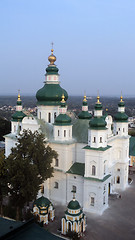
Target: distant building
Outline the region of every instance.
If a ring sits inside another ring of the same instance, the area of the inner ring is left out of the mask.
[[[122,95],[118,104],[118,109],[113,122],[110,115],[103,115],[103,111],[99,96],[97,96],[97,102],[95,103],[94,114],[95,115],[89,114],[86,96],[84,96],[82,107],[82,112],[79,114],[78,119],[72,119],[67,113],[67,108],[66,101],[68,98],[68,94],[60,85],[58,69],[55,64],[56,58],[53,53],[53,48],[52,52],[48,59],[50,63],[46,69],[45,80],[45,85],[36,93],[37,103],[37,118],[32,116],[27,116],[23,113],[21,100],[19,94],[17,102],[16,111],[11,120],[12,126],[11,133],[5,136],[5,152],[7,157],[10,154],[11,148],[15,146],[19,132],[25,129],[29,129],[33,131],[40,129],[46,135],[46,140],[51,147],[58,152],[58,159],[54,160],[53,164],[54,170],[54,177],[47,179],[44,183],[45,195],[51,202],[66,205],[72,199],[72,195],[71,191],[75,189],[77,198],[84,211],[102,214],[104,210],[108,207],[108,195],[114,191],[121,190],[125,190],[128,184],[129,143],[128,128],[128,117],[125,112],[125,106]],[[38,197],[42,196],[41,195],[40,191]]]

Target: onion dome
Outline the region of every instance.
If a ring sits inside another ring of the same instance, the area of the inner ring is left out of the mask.
[[[46,73],[45,75],[47,79],[52,77],[54,79],[55,83],[53,81],[53,83],[49,80],[45,83],[44,87],[43,87],[37,91],[36,96],[37,100],[37,104],[40,105],[47,105],[49,106],[60,105],[61,97],[63,93],[66,101],[68,99],[68,95],[66,91],[59,85],[58,76],[59,75],[58,72],[59,70],[54,63],[56,61],[56,57],[53,54],[53,49],[50,51],[52,52],[48,59],[50,63],[46,69]],[[49,76],[52,75],[54,76]]]
[[[64,126],[71,125],[71,119],[66,113],[67,109],[66,106],[65,97],[63,93],[61,102],[60,105],[61,103],[60,110],[60,114],[56,117],[54,125],[59,125]]]
[[[103,130],[107,128],[106,127],[107,124],[103,115],[102,114],[102,105],[100,101],[99,102],[100,97],[98,95],[97,97],[97,101],[95,105],[94,116],[94,118],[90,120],[89,125],[91,129],[99,130]]]
[[[88,107],[87,103],[86,96],[84,96],[82,107],[82,111],[83,112],[79,113],[78,118],[81,119],[91,119],[92,115],[88,112]]]
[[[77,210],[81,208],[79,202],[76,200],[74,199],[70,201],[67,207],[69,209],[73,210]]]
[[[22,110],[22,102],[20,98],[20,94],[18,94],[17,104],[16,107],[16,111],[12,116],[12,121],[19,122],[21,122],[24,117],[27,115],[23,113]]]
[[[33,206],[38,208],[39,209],[39,213],[44,215],[45,213],[46,215],[46,211],[43,210],[47,210],[47,212],[50,205],[53,206],[49,199],[44,197],[45,196],[41,196],[41,197],[34,201]]]
[[[114,117],[114,120],[117,122],[128,122],[128,116],[125,112],[125,106],[122,95],[120,98],[120,102],[118,104],[118,111]]]

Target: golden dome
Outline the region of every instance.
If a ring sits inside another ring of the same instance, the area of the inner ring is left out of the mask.
[[[56,56],[53,55],[53,51],[55,50],[51,49],[51,54],[48,58],[48,59],[50,63],[49,65],[54,65],[54,63],[56,60]]]
[[[88,101],[86,99],[86,95],[84,95],[83,103],[84,102]]]
[[[97,103],[100,104],[100,99],[99,101],[100,98],[98,94],[97,99]]]

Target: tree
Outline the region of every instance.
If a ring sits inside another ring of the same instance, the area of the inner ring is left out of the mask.
[[[7,193],[7,189],[8,191],[7,186],[7,176],[6,178],[7,174],[6,163],[5,161],[4,150],[0,150],[0,211],[2,216],[3,214],[3,198]]]
[[[8,184],[10,196],[12,203],[17,206],[17,219],[19,219],[19,211],[24,205],[24,204],[29,202],[36,198],[39,189],[41,184],[48,178],[52,176],[53,170],[51,165],[53,158],[57,158],[57,153],[48,146],[46,146],[44,139],[44,135],[36,131],[33,134],[30,130],[28,131],[24,130],[22,134],[18,138],[18,142],[15,148],[11,148],[11,153],[6,160],[8,172]]]

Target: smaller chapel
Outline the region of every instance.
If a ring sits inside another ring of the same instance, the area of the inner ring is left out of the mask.
[[[36,216],[38,216],[38,220],[39,222],[43,222],[43,224],[48,224],[48,223],[50,220],[53,221],[55,216],[54,212],[54,208],[52,203],[48,200],[50,199],[48,199],[43,196],[41,196],[41,197],[34,201],[33,208],[33,214]]]
[[[69,232],[75,232],[79,234],[77,235],[81,235],[81,233],[85,232],[86,224],[86,217],[82,210],[78,201],[77,201],[74,196],[73,198],[69,203],[65,212],[65,214],[61,221],[61,233],[65,235]]]

